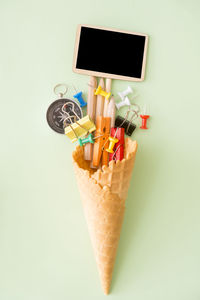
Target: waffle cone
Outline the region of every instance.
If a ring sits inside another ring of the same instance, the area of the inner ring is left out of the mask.
[[[124,159],[121,161],[111,161],[108,166],[103,166],[102,170],[98,169],[97,172],[90,168],[89,162],[84,160],[84,148],[79,146],[78,145],[72,155],[74,168],[79,189],[83,205],[84,212],[88,227],[89,232],[93,247],[103,290],[105,294],[109,293],[115,259],[123,218],[125,207],[125,200],[127,195],[135,158],[137,147],[137,143],[128,138],[125,140]]]

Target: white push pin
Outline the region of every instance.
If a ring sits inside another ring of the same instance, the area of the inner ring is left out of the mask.
[[[121,107],[126,106],[130,106],[131,104],[129,98],[126,96],[121,102],[117,103],[116,104],[117,109],[119,110]]]
[[[131,87],[129,86],[128,85],[127,89],[121,92],[118,92],[118,94],[123,101],[125,97],[131,93],[133,93],[133,91]]]

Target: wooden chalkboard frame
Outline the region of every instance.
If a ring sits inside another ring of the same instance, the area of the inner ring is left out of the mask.
[[[148,35],[140,33],[134,32],[126,31],[115,29],[97,26],[93,26],[81,24],[79,24],[77,29],[75,45],[74,51],[73,66],[72,68],[75,73],[77,73],[92,76],[109,78],[122,80],[133,81],[142,81],[144,80],[146,64],[147,49],[148,43]],[[124,76],[113,74],[105,73],[94,71],[76,68],[76,65],[78,53],[79,44],[81,29],[82,27],[86,27],[91,28],[117,32],[124,33],[132,34],[145,37],[145,42],[143,60],[141,78],[139,78]]]

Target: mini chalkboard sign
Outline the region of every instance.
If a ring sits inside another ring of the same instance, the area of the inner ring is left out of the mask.
[[[100,27],[94,27],[86,25],[78,25],[75,47],[73,66],[73,71],[79,73],[93,76],[110,78],[123,80],[136,81],[140,81],[144,80],[148,38],[147,34],[143,34]]]

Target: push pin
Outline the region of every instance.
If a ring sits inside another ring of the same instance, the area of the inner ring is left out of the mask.
[[[118,92],[118,94],[123,101],[124,99],[128,94],[133,93],[133,91],[131,87],[129,86],[128,85],[127,89],[121,92]]]
[[[79,101],[80,105],[80,107],[83,107],[87,105],[87,104],[84,100],[82,96],[82,92],[81,91],[76,94],[72,96],[77,99]]]
[[[99,85],[95,91],[95,95],[99,95],[103,96],[107,99],[109,99],[109,98],[111,95],[110,91],[109,93],[108,93],[102,89],[103,88]]]
[[[80,105],[80,107],[83,107],[87,105],[88,104],[84,101],[81,90],[79,93],[73,84],[73,89],[75,90],[76,94],[72,96],[79,101]]]
[[[81,138],[83,139],[79,138],[78,141],[80,146],[84,146],[82,145],[89,143],[93,144],[94,142],[94,137],[91,132],[86,138]]]
[[[129,98],[126,96],[121,102],[117,103],[116,104],[117,109],[119,110],[121,107],[126,106],[130,106],[131,104]]]
[[[82,145],[89,143],[94,144],[95,140],[96,139],[100,137],[101,136],[103,135],[101,135],[96,137],[95,138],[91,132],[86,138],[79,138],[78,141],[80,146],[84,146]]]
[[[114,150],[113,149],[115,145],[119,140],[117,138],[113,137],[110,136],[109,138],[110,144],[109,142],[109,147],[105,150],[110,153],[114,153]]]
[[[151,115],[147,114],[147,109],[145,104],[144,111],[145,112],[141,115],[140,116],[142,120],[142,126],[140,126],[140,129],[148,129],[147,126],[147,120],[150,116]]]
[[[94,139],[92,134],[91,133],[87,136],[89,137],[83,138],[79,138],[76,132],[71,125],[69,125],[71,128],[74,134],[74,135],[78,141],[80,146],[84,146],[82,145],[89,143],[94,143]]]
[[[121,161],[124,157],[124,128],[120,128],[119,127],[115,128],[111,128],[111,136],[117,137],[118,141],[115,145],[114,149],[114,153],[109,154],[109,161],[114,160],[116,161],[119,160]]]

